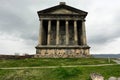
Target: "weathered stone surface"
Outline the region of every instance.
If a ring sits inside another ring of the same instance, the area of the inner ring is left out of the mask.
[[[78,58],[86,56],[86,57],[90,55],[87,54],[83,54],[82,55],[81,50],[85,52],[85,50],[83,49],[66,49],[62,48],[64,49],[37,49],[37,53],[36,57],[47,58]],[[86,50],[87,50],[87,49],[86,48]]]
[[[79,14],[72,11],[65,9],[61,9],[51,12],[51,14]]]
[[[120,77],[117,79],[120,80]]]
[[[39,43],[37,47],[36,48],[36,57],[47,58],[71,58],[88,57],[90,55],[89,52],[90,47],[87,44],[86,38],[85,23],[85,19],[87,15],[87,12],[80,10],[76,9],[66,5],[66,4],[58,5],[44,10],[38,11],[39,20],[41,21],[40,24],[40,28],[41,26],[39,33],[40,31],[39,38]],[[62,46],[62,48],[60,47],[58,46]],[[72,46],[72,48],[69,47]]]
[[[95,73],[91,73],[90,76],[92,80],[104,80],[104,78],[101,74]]]
[[[117,78],[115,77],[111,77],[107,80],[117,80]]]

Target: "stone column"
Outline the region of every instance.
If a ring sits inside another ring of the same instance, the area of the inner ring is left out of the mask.
[[[77,35],[78,37],[77,32],[77,22],[78,21],[74,20],[74,41],[76,46],[78,43],[78,38]]]
[[[51,31],[51,20],[49,20],[48,23],[48,32],[47,41],[47,45],[50,45],[51,37],[50,39]]]
[[[65,26],[66,24],[65,28],[66,26],[66,45],[70,44],[69,43],[69,28],[68,24],[69,25],[67,20]]]
[[[42,45],[42,41],[43,33],[43,20],[40,20],[40,24],[39,33],[39,43],[38,41],[39,45]]]
[[[85,21],[86,20],[82,21],[82,36],[81,37],[82,45],[87,45],[86,34],[85,25]]]
[[[56,29],[56,45],[60,44],[59,43],[59,30],[60,22],[61,21],[57,20]]]

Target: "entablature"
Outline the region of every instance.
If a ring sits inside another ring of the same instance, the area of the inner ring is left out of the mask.
[[[48,16],[40,16],[40,20],[44,20],[42,19],[47,20],[85,20],[84,16],[52,16],[46,15]]]

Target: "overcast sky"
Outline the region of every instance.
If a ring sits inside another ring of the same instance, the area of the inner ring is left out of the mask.
[[[120,0],[0,0],[0,54],[12,54],[19,53],[23,54],[26,53],[35,54],[35,46],[37,45],[38,41],[39,21],[37,13],[37,11],[51,7],[59,4],[59,2],[66,2],[67,5],[83,10],[88,12],[88,16],[86,18],[86,25],[87,37],[88,45],[92,48],[90,49],[92,54],[106,54],[111,53],[115,54],[120,53]]]

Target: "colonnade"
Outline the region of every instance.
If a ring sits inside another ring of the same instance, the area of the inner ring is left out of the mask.
[[[78,21],[77,20],[73,20],[73,24],[74,34],[73,32],[74,36],[74,45],[78,45],[78,40],[82,40],[81,41],[81,45],[86,45],[87,44],[86,37],[85,22],[85,20],[82,20],[82,24],[81,27],[82,27],[81,30],[82,28],[81,32],[80,39],[77,38],[79,38],[78,35],[78,29],[77,31],[78,26],[77,28],[78,24],[77,26]],[[66,44],[64,45],[69,45],[69,40],[70,42],[69,37],[71,34],[69,34],[69,20],[65,20],[65,35],[66,35],[65,39],[66,43],[65,41]],[[60,35],[60,20],[56,20],[56,45],[59,45],[60,43],[59,39],[60,41],[59,33]],[[52,25],[51,27],[52,22],[51,24],[52,20],[48,20],[48,27],[47,31],[48,29],[47,34],[47,45],[51,45],[50,41],[51,35],[51,29]],[[43,40],[42,42],[43,38],[43,26],[44,28],[43,23],[44,20],[40,20],[40,29],[39,33],[40,31],[39,36],[39,44],[42,45],[42,44]]]

